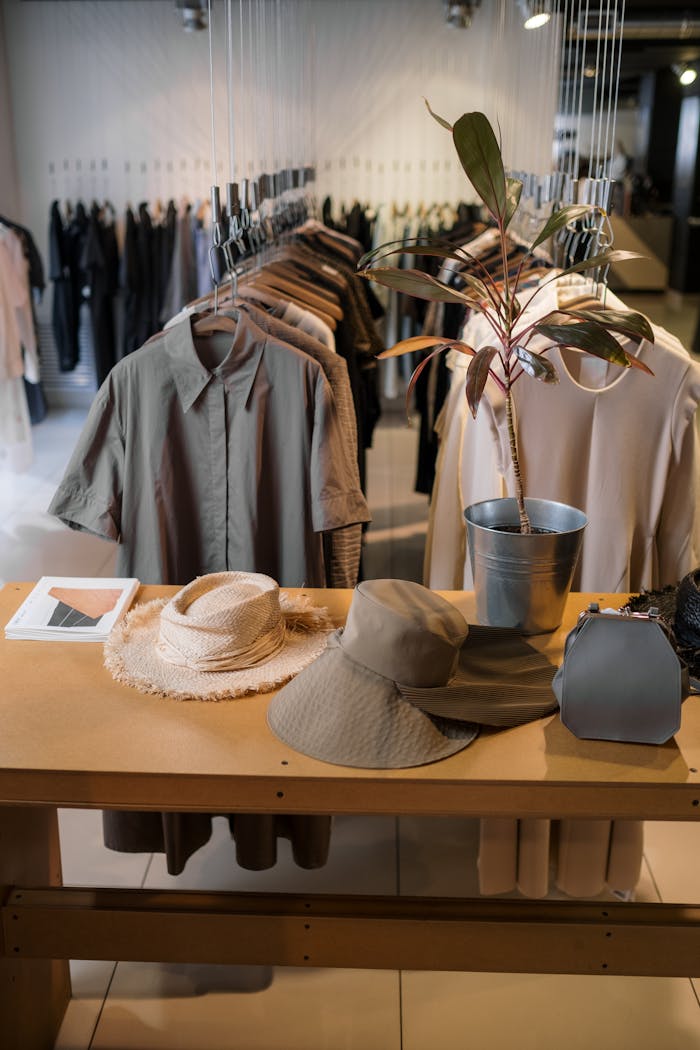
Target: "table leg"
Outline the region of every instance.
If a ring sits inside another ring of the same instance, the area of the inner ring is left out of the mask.
[[[24,959],[15,954],[12,943],[10,914],[4,929],[0,929],[0,1044],[4,1050],[53,1050],[56,1037],[71,994],[68,962],[64,960]],[[56,807],[16,807],[0,805],[0,901],[5,901],[11,886],[60,886],[62,881],[57,814]]]

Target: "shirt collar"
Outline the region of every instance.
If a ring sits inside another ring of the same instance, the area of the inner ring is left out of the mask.
[[[195,317],[186,316],[164,332],[166,353],[184,412],[188,412],[205,388],[214,377],[220,377],[228,391],[234,394],[245,404],[249,398],[265,346],[265,334],[241,311],[228,313],[237,319],[236,331],[232,335],[231,349],[222,364],[212,371],[208,370],[200,360],[195,349],[191,325]]]

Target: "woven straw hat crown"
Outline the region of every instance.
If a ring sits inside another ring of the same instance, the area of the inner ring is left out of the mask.
[[[283,645],[285,634],[285,623],[280,604],[279,588],[275,580],[260,574],[227,572],[200,577],[177,593],[162,609],[158,645],[159,655],[169,662],[201,670],[230,670],[253,666],[268,658]]]

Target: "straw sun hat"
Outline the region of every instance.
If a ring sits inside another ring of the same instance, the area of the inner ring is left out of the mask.
[[[333,626],[325,610],[315,606],[306,594],[291,598],[269,577],[258,573],[225,572],[199,577],[176,593],[170,600],[158,600],[136,606],[112,631],[105,645],[105,665],[115,679],[142,691],[180,699],[220,700],[257,692],[266,692],[280,686],[317,658],[326,646],[328,632]]]

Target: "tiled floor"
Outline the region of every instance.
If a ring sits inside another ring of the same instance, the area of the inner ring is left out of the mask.
[[[483,1050],[553,1050],[565,1044],[572,1050],[693,1050],[700,1046],[700,984],[683,979],[592,977],[295,969],[97,962],[72,964],[74,993],[55,1050],[298,1050]],[[222,889],[465,895],[476,894],[477,823],[455,819],[337,818],[328,866],[308,873],[294,866],[286,843],[281,843],[276,867],[256,874],[237,867],[226,821],[216,818],[212,840],[189,861],[182,877],[168,877],[162,856],[116,854],[103,848],[99,812],[64,810],[60,815],[65,882],[76,884]],[[42,574],[112,575],[115,550],[109,545],[60,527],[44,510],[76,439],[84,414],[78,411],[53,412],[35,431],[35,465],[26,475],[0,477],[0,578],[35,579]],[[413,493],[415,436],[400,412],[387,414],[370,454],[369,494],[375,520],[365,552],[366,576],[391,575],[420,580],[427,511],[426,498]],[[700,897],[700,824],[646,824],[645,865],[637,893],[640,899],[696,902]]]

